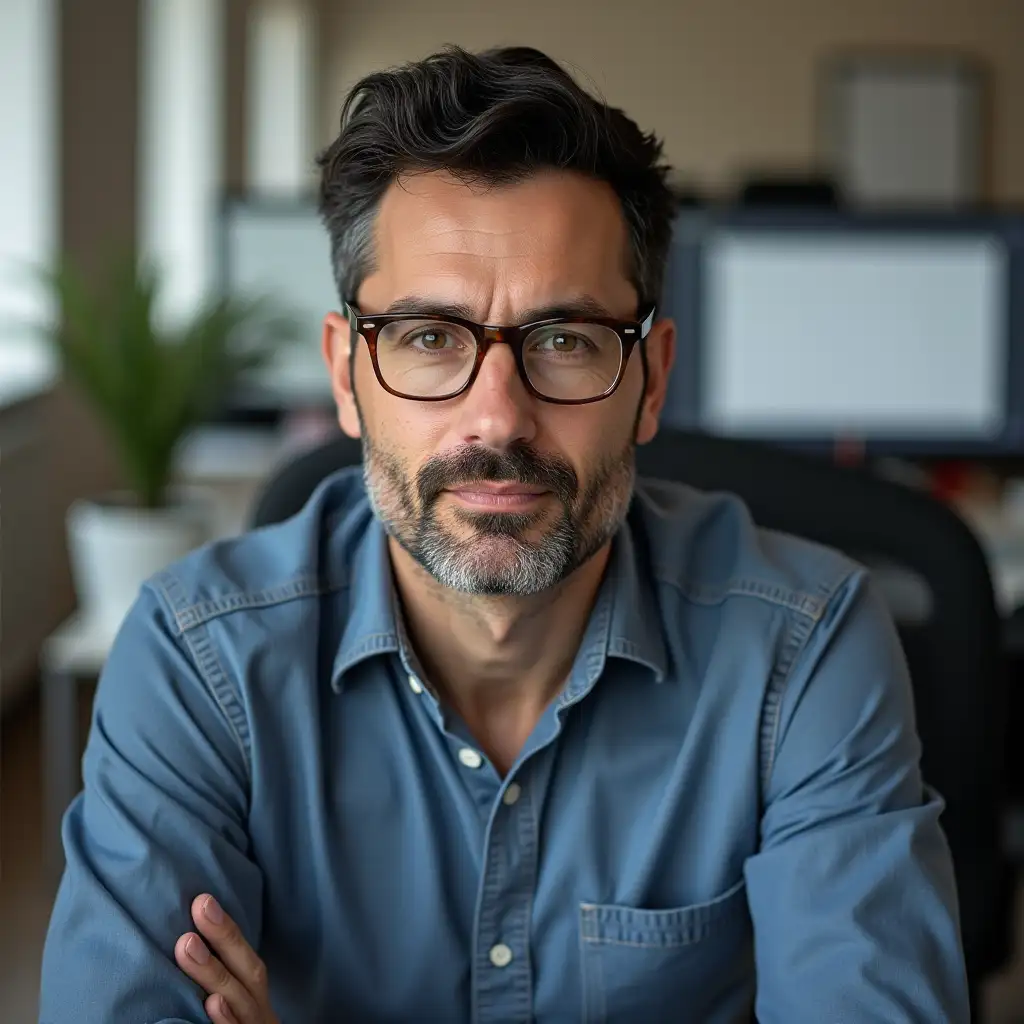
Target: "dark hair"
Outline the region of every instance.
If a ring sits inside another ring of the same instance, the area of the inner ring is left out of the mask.
[[[609,183],[620,200],[630,239],[630,274],[642,302],[658,300],[664,271],[674,205],[667,181],[668,167],[661,162],[662,145],[654,135],[643,133],[634,121],[585,92],[563,68],[540,51],[524,47],[499,48],[478,54],[451,47],[418,62],[368,75],[355,86],[342,107],[340,135],[317,157],[321,173],[319,210],[330,237],[334,276],[342,301],[351,301],[373,264],[373,223],[381,197],[398,175],[407,172],[445,170],[468,183],[512,184],[543,168],[572,170]]]

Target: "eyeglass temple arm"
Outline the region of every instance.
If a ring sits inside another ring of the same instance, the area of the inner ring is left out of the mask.
[[[358,326],[355,311],[351,302],[343,300],[341,304],[343,312],[347,320],[352,333],[358,333]]]
[[[654,323],[656,312],[656,306],[652,305],[648,314],[641,324],[640,327],[639,337],[642,339],[648,335]]]

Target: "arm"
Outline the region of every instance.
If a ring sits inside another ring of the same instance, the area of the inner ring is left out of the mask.
[[[111,1022],[205,1022],[202,991],[185,977],[174,961],[175,941],[190,927],[190,904],[197,893],[213,892],[253,946],[259,947],[262,875],[247,853],[248,770],[241,742],[208,680],[198,671],[186,638],[176,634],[154,591],[146,587],[126,619],[101,677],[83,766],[84,788],[64,817],[63,836],[67,865],[57,896],[44,951],[40,1003],[41,1024],[107,1024]]]
[[[899,1024],[967,1023],[967,992],[951,858],[938,821],[942,803],[922,786],[910,682],[893,624],[882,602],[862,577],[853,577],[834,599],[798,657],[782,692],[775,754],[765,796],[760,849],[745,866],[754,931],[758,986],[756,1010],[761,1024],[794,1024],[829,1021]]]

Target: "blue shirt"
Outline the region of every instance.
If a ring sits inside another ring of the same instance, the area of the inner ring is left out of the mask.
[[[754,527],[739,501],[661,483],[642,483],[619,535],[569,678],[504,779],[479,752],[463,723],[435,699],[402,635],[383,532],[372,514],[357,470],[327,479],[300,515],[280,525],[206,547],[149,581],[123,626],[99,684],[80,793],[64,819],[66,865],[45,948],[40,1019],[47,1024],[206,1021],[200,992],[172,962],[175,939],[190,928],[189,901],[204,890],[215,894],[268,964],[274,1004],[284,1024],[436,1021],[479,1024],[747,1021],[753,1004],[761,1024],[967,1022],[966,987],[950,858],[938,821],[941,804],[922,784],[909,681],[890,617],[863,570],[834,552]]]

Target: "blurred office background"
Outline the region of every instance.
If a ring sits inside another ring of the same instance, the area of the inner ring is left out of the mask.
[[[92,0],[0,0],[0,706],[3,716],[0,834],[0,1019],[16,1024],[34,1019],[39,954],[53,889],[54,812],[62,807],[109,632],[91,622],[68,531],[68,510],[126,483],[117,453],[91,404],[65,378],[51,350],[13,325],[59,314],[51,297],[29,286],[18,268],[69,256],[88,280],[101,277],[113,253],[131,249],[158,265],[164,285],[156,315],[171,330],[217,294],[275,296],[296,316],[301,335],[259,371],[229,389],[177,449],[172,479],[209,495],[208,537],[245,529],[255,497],[273,470],[334,433],[329,392],[319,361],[319,318],[335,304],[326,240],[313,209],[313,154],[336,134],[342,97],[361,75],[457,43],[472,49],[504,44],[533,44],[572,66],[584,82],[663,138],[681,203],[662,308],[680,323],[680,355],[665,416],[672,426],[763,440],[828,460],[856,463],[950,502],[973,528],[990,563],[997,608],[1010,629],[1024,597],[1024,5],[1015,0],[562,0]],[[1024,968],[1012,946],[984,981],[989,1021],[1024,1021]],[[1015,850],[1012,779],[1007,785],[1007,857]],[[65,696],[41,703],[42,675]]]

